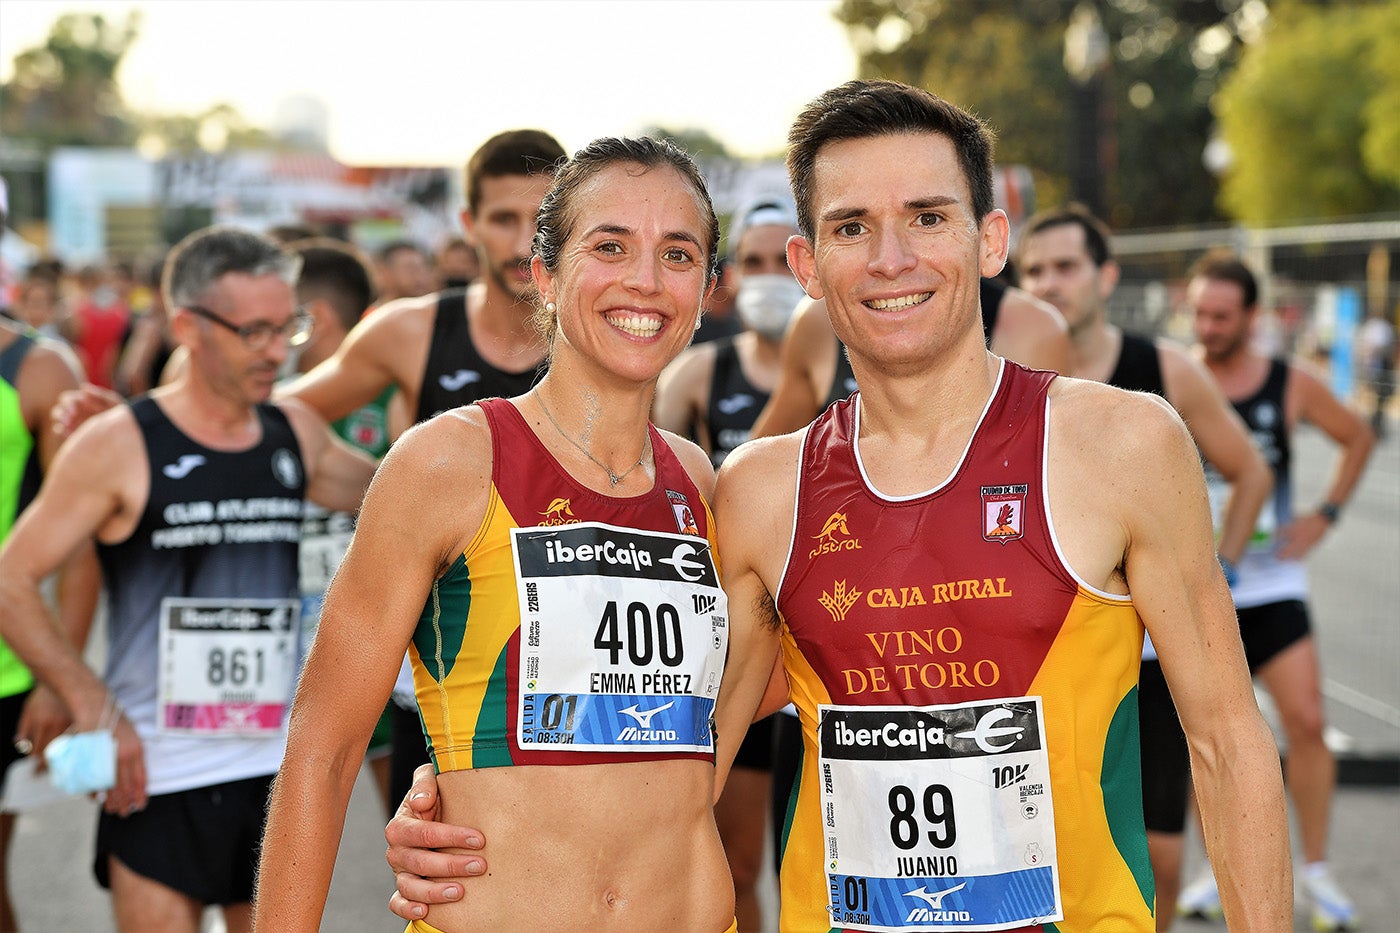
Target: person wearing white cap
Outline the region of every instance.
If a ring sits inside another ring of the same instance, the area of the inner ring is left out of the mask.
[[[783,194],[754,199],[734,213],[728,236],[736,293],[735,304],[744,329],[738,335],[692,346],[662,373],[654,413],[657,425],[694,438],[719,466],[731,450],[748,439],[751,426],[767,401],[779,375],[779,346],[794,308],[805,296],[786,265],[786,240],[797,233],[796,215],[789,196]]]
[[[796,208],[784,192],[751,200],[734,213],[728,234],[737,312],[743,328],[739,334],[690,347],[664,371],[659,381],[653,415],[656,425],[694,438],[718,466],[733,449],[749,438],[753,423],[766,404],[780,372],[779,349],[789,318],[805,294],[787,266],[786,243],[798,232]],[[773,716],[755,722],[741,745],[723,795],[716,803],[715,816],[735,883],[737,920],[741,929],[762,929],[761,909],[756,889],[763,854],[767,804],[771,792]]]

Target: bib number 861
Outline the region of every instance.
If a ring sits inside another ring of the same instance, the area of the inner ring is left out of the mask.
[[[251,673],[255,684],[261,684],[264,677],[264,652],[260,649],[250,651],[244,648],[235,648],[227,652],[221,648],[214,648],[209,651],[208,659],[207,680],[209,684],[217,686],[227,683],[232,686],[242,686],[247,684]],[[253,663],[253,670],[249,667],[250,655]]]
[[[952,847],[957,839],[952,792],[946,785],[932,784],[922,791],[922,816],[931,828],[926,833],[927,839],[935,848],[944,849]],[[902,850],[914,849],[919,843],[921,827],[916,812],[916,791],[905,785],[895,785],[888,793],[888,804],[892,817],[890,821],[890,834],[892,842]]]

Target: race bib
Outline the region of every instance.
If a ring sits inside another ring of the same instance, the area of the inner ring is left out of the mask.
[[[1231,484],[1211,468],[1207,473],[1207,488],[1214,530],[1218,540],[1222,531],[1226,509],[1232,489]],[[1260,511],[1248,545],[1251,550],[1267,550],[1272,549],[1278,526],[1276,505],[1272,494]]]
[[[818,746],[831,925],[852,930],[885,931],[1003,930],[1063,919],[1058,873],[1051,789],[1040,697],[921,707],[819,706]]]
[[[348,513],[328,511],[308,502],[302,524],[302,533],[299,546],[299,576],[302,595],[324,595],[349,546],[354,530],[354,516]]]
[[[158,728],[163,732],[216,736],[258,736],[278,733],[292,695],[296,673],[299,600],[168,598],[162,600],[160,616]]]
[[[727,607],[708,542],[703,538],[590,523],[511,530],[521,621],[517,734],[521,749],[595,751],[714,752],[713,717],[728,641]]]

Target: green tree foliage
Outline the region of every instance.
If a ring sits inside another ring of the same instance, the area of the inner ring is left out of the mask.
[[[1267,224],[1325,219],[1400,208],[1400,68],[1395,61],[1400,42],[1400,19],[1393,5],[1325,7],[1281,6],[1265,39],[1251,47],[1219,95],[1216,103],[1223,135],[1234,154],[1221,199],[1231,214],[1248,223]]]
[[[119,23],[96,14],[68,13],[57,18],[43,44],[16,54],[12,79],[0,87],[0,135],[36,141],[44,151],[63,145],[112,146],[153,143],[156,151],[193,151],[270,145],[269,133],[252,125],[229,104],[217,104],[198,114],[134,114],[123,101],[117,77],[120,64],[139,36],[141,14],[132,11]]]
[[[185,153],[245,148],[275,148],[275,142],[267,131],[249,123],[237,109],[228,104],[217,104],[197,114],[143,115],[140,119],[143,151],[147,140],[153,141],[154,151]]]
[[[1376,178],[1388,181],[1391,185],[1400,187],[1400,53],[1400,3],[1392,2],[1376,13],[1376,39],[1371,48],[1371,65],[1377,81],[1374,91],[1363,112],[1366,128],[1362,142],[1366,165]]]
[[[1256,27],[1264,12],[1262,0],[884,0],[843,0],[837,12],[857,50],[862,77],[886,77],[923,86],[979,113],[998,131],[998,162],[1027,164],[1034,174],[1040,205],[1058,204],[1069,195],[1072,103],[1077,88],[1065,65],[1065,32],[1077,7],[1086,6],[1099,14],[1110,53],[1101,73],[1099,162],[1103,169],[1109,222],[1118,227],[1156,226],[1216,220],[1216,182],[1200,158],[1211,131],[1210,97],[1239,52],[1240,38]]]
[[[141,16],[132,11],[120,24],[99,15],[74,13],[61,15],[54,23],[44,44],[21,52],[15,57],[13,78],[0,88],[0,132],[12,137],[37,140],[47,148],[60,145],[119,145],[132,143],[137,130],[124,105],[116,78],[118,67],[138,35]]]

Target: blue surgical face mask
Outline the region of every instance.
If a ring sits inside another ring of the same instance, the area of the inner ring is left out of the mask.
[[[90,732],[60,735],[46,747],[44,755],[53,785],[68,794],[83,794],[108,790],[115,785],[116,759],[116,745],[111,731],[98,729]]]

